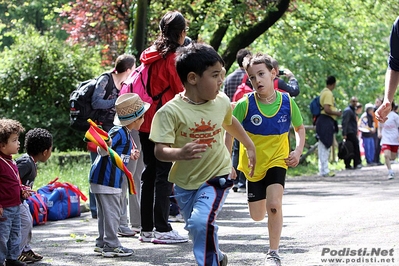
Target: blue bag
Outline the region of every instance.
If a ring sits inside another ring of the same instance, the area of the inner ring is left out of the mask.
[[[38,193],[47,198],[48,220],[53,221],[62,220],[67,218],[76,217],[80,216],[80,197],[85,201],[87,200],[86,196],[74,185],[67,182],[61,183],[62,182],[57,182],[58,178],[55,179],[49,183],[49,184],[38,189]]]
[[[26,199],[26,203],[28,204],[30,212],[32,215],[33,225],[42,225],[46,223],[47,221],[47,207],[46,203],[47,199],[38,193],[37,192],[33,192],[33,193],[30,197]]]

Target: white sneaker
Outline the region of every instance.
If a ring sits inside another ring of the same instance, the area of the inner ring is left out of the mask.
[[[390,180],[394,178],[394,173],[389,173],[388,178],[388,180]]]
[[[154,236],[151,240],[152,243],[157,244],[164,244],[181,243],[188,242],[188,238],[179,235],[179,233],[175,230],[171,230],[173,231],[166,232],[162,232],[154,231]]]
[[[118,229],[118,235],[126,237],[130,237],[135,236],[136,232],[131,229],[127,226],[120,226]]]
[[[154,233],[152,231],[148,232],[143,231],[140,233],[139,240],[139,241],[144,242],[151,242],[151,241],[153,238],[154,237]]]
[[[281,260],[279,256],[276,252],[273,251],[268,253],[267,254],[265,262],[265,265],[272,266],[281,266]]]
[[[113,248],[105,246],[104,246],[102,254],[103,257],[123,257],[130,256],[135,252],[131,249],[130,249],[120,246],[122,247],[117,247]]]

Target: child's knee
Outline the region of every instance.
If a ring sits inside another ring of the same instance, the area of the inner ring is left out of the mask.
[[[281,210],[282,206],[281,201],[271,201],[269,202],[268,200],[267,205],[267,212],[270,214],[275,214]]]

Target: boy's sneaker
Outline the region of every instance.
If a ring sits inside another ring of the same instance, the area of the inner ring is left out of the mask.
[[[126,237],[130,237],[135,236],[136,232],[130,229],[129,227],[125,226],[120,226],[118,229],[118,235]]]
[[[151,242],[152,238],[154,237],[154,233],[151,231],[149,232],[143,231],[140,233],[139,240],[139,241],[144,242]]]
[[[279,255],[274,251],[272,251],[268,253],[267,254],[265,262],[265,265],[272,266],[281,266],[281,261]]]
[[[26,252],[22,252],[20,256],[18,258],[19,261],[24,262],[27,264],[31,264],[38,260],[36,260]]]
[[[168,221],[171,222],[185,222],[183,217],[180,213],[175,216],[171,215],[169,215]]]
[[[223,254],[223,258],[219,263],[220,266],[227,266],[228,262],[228,258],[226,254],[225,253],[221,253]]]
[[[25,266],[28,265],[24,262],[17,260],[13,260],[7,259],[4,264],[6,266]]]
[[[103,251],[103,247],[97,246],[95,246],[94,251],[94,252],[99,253],[101,254],[99,255],[101,255]]]
[[[388,179],[389,180],[390,180],[394,178],[394,174],[392,171],[390,174],[389,172]]]
[[[37,253],[32,250],[28,250],[30,251],[26,252],[26,254],[34,258],[36,260],[34,261],[39,261],[43,259],[43,256]]]
[[[131,249],[130,249],[120,246],[122,247],[117,247],[113,248],[105,246],[104,246],[102,254],[103,257],[123,257],[130,256],[135,252]]]
[[[188,238],[179,235],[179,233],[175,230],[171,230],[173,231],[166,232],[162,232],[154,231],[154,236],[151,241],[152,243],[157,244],[164,244],[181,243],[188,242]]]

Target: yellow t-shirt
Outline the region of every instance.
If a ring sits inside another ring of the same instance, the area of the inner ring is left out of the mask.
[[[219,93],[215,99],[200,105],[193,105],[182,100],[180,95],[176,95],[172,100],[168,102],[161,108],[156,113],[153,120],[150,133],[150,139],[156,143],[162,143],[169,144],[174,148],[181,148],[187,143],[200,139],[202,143],[208,144],[207,150],[201,154],[201,159],[187,160],[181,160],[174,162],[169,174],[169,181],[185,189],[190,190],[197,189],[206,181],[214,177],[229,174],[232,168],[230,154],[225,145],[222,124],[232,125],[232,111],[229,98],[223,93]]]
[[[320,96],[320,104],[323,108],[325,104],[330,105],[331,110],[333,111],[337,111],[337,109],[335,105],[335,100],[333,94],[331,90],[327,88],[325,88],[321,91]],[[331,116],[335,121],[337,117],[336,115],[330,115],[325,113],[324,107],[321,111],[321,114],[327,115]]]

